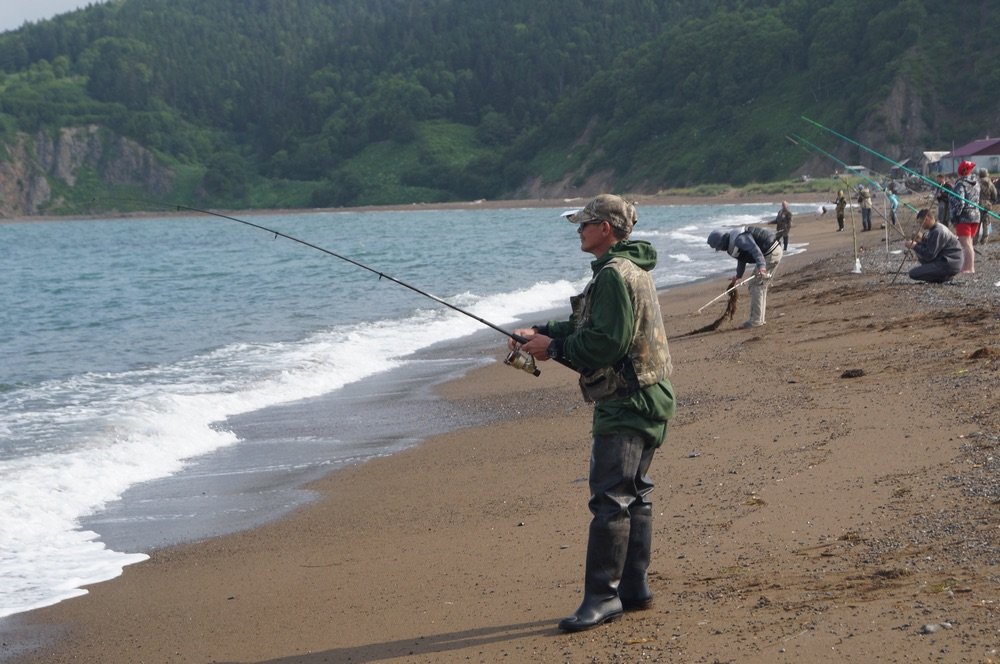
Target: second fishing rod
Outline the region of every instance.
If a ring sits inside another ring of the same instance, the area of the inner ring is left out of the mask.
[[[541,375],[533,357],[520,349],[520,345],[525,343],[527,339],[428,292],[356,260],[312,243],[271,228],[242,219],[217,212],[178,204],[169,204],[152,201],[141,201],[161,207],[200,213],[232,221],[267,232],[277,238],[284,238],[339,259],[376,275],[381,279],[390,281],[468,317],[512,339],[516,344],[515,348],[509,352],[504,362],[510,366],[523,370],[535,376]],[[558,362],[571,369],[577,371],[571,364],[559,358],[553,358]]]
[[[1000,219],[1000,215],[980,205],[978,201],[971,200],[958,195],[952,190],[918,172],[906,167],[903,163],[896,161],[872,148],[861,143],[803,115],[801,119],[810,124],[864,150],[869,153],[889,163],[910,175],[915,177],[934,188],[946,192],[950,196],[978,209],[981,213],[996,219]]]

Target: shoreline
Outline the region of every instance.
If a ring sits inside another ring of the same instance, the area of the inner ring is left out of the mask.
[[[851,235],[834,233],[831,216],[797,215],[791,242],[810,242],[806,252],[784,259],[771,293],[767,327],[685,336],[718,315],[712,308],[695,318],[691,312],[722,290],[723,277],[673,287],[661,293],[681,407],[654,465],[654,609],[580,635],[559,635],[554,623],[578,604],[583,562],[589,417],[568,371],[545,362],[538,380],[495,363],[438,387],[440,395],[467,413],[483,408],[495,422],[436,435],[405,451],[333,473],[309,485],[322,499],[257,529],[159,551],[115,580],[89,587],[89,595],[16,617],[14,629],[59,636],[43,648],[47,661],[123,662],[130,661],[491,661],[505,655],[521,661],[587,661],[617,657],[689,661],[722,656],[742,661],[828,661],[832,649],[845,659],[881,651],[889,662],[947,650],[956,662],[988,658],[1000,567],[996,559],[998,536],[988,494],[967,495],[948,478],[991,469],[983,456],[999,444],[992,394],[997,377],[997,308],[962,300],[962,285],[926,287],[874,271],[898,260],[864,237],[866,272],[855,276],[844,253]],[[995,273],[999,247],[987,245],[980,260]],[[930,417],[928,393],[950,407]],[[953,626],[922,636],[921,626],[945,622]],[[931,352],[943,355],[944,370],[927,363]],[[847,369],[863,369],[860,379],[841,378]],[[25,662],[6,644],[0,654]],[[962,540],[981,546],[957,551]]]
[[[322,214],[350,212],[413,211],[542,208],[560,208],[584,205],[591,197],[569,197],[558,199],[496,199],[435,203],[419,203],[331,208],[290,208],[229,210],[225,209],[177,209],[173,207],[160,211],[109,212],[89,215],[36,215],[0,218],[0,224],[69,221],[146,219],[168,216],[189,216],[216,213],[235,217],[289,214]],[[628,196],[639,205],[708,205],[773,203],[777,206],[783,199],[794,203],[813,202],[827,194],[822,192],[775,194],[745,194],[736,191],[721,195],[708,195],[704,196],[663,194]]]
[[[116,551],[149,553],[162,548],[202,541],[263,525],[309,503],[314,496],[302,487],[317,477],[336,471],[339,467],[398,452],[429,437],[459,428],[487,425],[492,417],[480,411],[473,420],[452,408],[446,400],[432,401],[425,396],[439,383],[453,380],[481,361],[487,361],[503,337],[485,327],[469,336],[436,344],[403,358],[406,364],[346,386],[330,394],[272,406],[227,418],[220,426],[232,431],[242,442],[237,446],[225,447],[194,460],[178,473],[133,487],[122,498],[96,514],[82,520],[80,527],[97,532],[99,540]],[[390,398],[405,422],[380,423],[377,439],[372,440],[368,431],[337,428],[340,422],[354,428],[359,420],[376,416],[382,402]],[[310,452],[297,438],[313,439],[335,429],[344,446]],[[509,329],[566,314],[559,306],[507,325]],[[721,277],[721,272],[658,288],[661,298],[675,290]],[[281,464],[290,463],[294,470],[274,468],[265,449],[281,445]],[[427,366],[446,358],[453,369]],[[260,487],[260,497],[251,494]],[[387,445],[382,452],[378,441]]]

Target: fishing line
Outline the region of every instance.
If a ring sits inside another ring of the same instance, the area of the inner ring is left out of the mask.
[[[200,213],[232,221],[264,231],[273,235],[275,239],[279,237],[284,238],[334,257],[377,275],[380,280],[385,279],[430,299],[472,319],[514,340],[518,345],[526,343],[528,339],[507,330],[443,299],[358,261],[307,241],[268,227],[221,213],[179,204],[169,204],[152,201],[132,200],[136,202]],[[505,358],[505,363],[538,376],[541,372],[535,367],[534,358],[516,348]],[[577,370],[565,360],[561,358],[552,358],[557,362],[577,372]]]

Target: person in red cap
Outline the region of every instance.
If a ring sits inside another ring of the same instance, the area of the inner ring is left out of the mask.
[[[963,250],[963,257],[962,274],[971,274],[975,272],[975,251],[973,245],[973,239],[978,233],[980,222],[980,213],[978,205],[980,194],[980,187],[978,179],[974,173],[975,163],[968,161],[962,161],[958,167],[958,178],[954,185],[954,192],[950,200],[950,215],[955,231]]]

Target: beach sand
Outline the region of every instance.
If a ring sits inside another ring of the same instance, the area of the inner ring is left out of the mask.
[[[745,291],[735,320],[714,332],[687,335],[722,314],[722,300],[698,315],[695,310],[726,288],[728,276],[663,292],[662,303],[675,369],[679,411],[653,464],[655,522],[651,582],[656,605],[585,633],[561,634],[555,624],[580,602],[586,538],[590,408],[581,401],[571,371],[548,361],[537,379],[497,362],[439,387],[440,395],[462,411],[490,413],[490,423],[435,436],[400,453],[337,471],[311,484],[319,499],[274,523],[203,542],[163,549],[111,581],[91,586],[88,595],[15,617],[6,626],[2,651],[11,662],[302,662],[916,662],[1000,662],[1000,464],[998,267],[1000,244],[983,247],[976,277],[944,286],[918,285],[896,271],[901,255],[885,253],[880,232],[861,234],[862,272],[856,275],[850,230],[837,234],[833,215],[796,215],[792,243],[808,242],[807,252],[785,258],[768,297],[768,325],[752,330],[733,329],[747,317]]]

